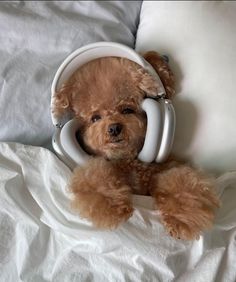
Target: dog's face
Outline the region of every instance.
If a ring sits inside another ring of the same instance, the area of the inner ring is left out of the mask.
[[[125,158],[131,158],[136,156],[143,146],[146,128],[146,117],[141,108],[141,103],[144,97],[144,93],[135,80],[134,74],[129,72],[134,72],[133,67],[135,66],[128,61],[114,58],[110,59],[106,58],[95,61],[87,65],[87,71],[85,75],[83,69],[79,71],[81,76],[84,74],[84,78],[80,77],[81,82],[78,90],[80,94],[78,96],[79,100],[75,99],[73,104],[73,108],[76,115],[81,121],[81,128],[80,132],[85,149],[90,153],[104,156],[110,159]]]
[[[80,132],[81,142],[87,152],[97,155],[101,155],[109,159],[126,158],[135,158],[142,147],[144,142],[146,127],[146,116],[141,107],[141,104],[145,96],[155,96],[159,86],[155,80],[149,74],[136,64],[126,59],[116,58],[103,58],[92,61],[80,68],[69,80],[67,84],[58,94],[58,103],[63,105],[64,108],[70,108],[81,123]]]
[[[81,133],[86,150],[91,153],[98,155],[102,155],[110,159],[119,158],[135,157],[142,147],[144,140],[146,128],[146,118],[144,113],[141,109],[138,97],[134,98],[133,96],[129,97],[126,86],[124,84],[117,88],[116,89],[110,82],[107,88],[109,95],[103,102],[98,100],[93,104],[91,108],[83,112],[83,119]],[[127,93],[123,96],[122,93]]]

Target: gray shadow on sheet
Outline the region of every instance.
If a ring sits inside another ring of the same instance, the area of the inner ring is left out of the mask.
[[[182,100],[180,97],[176,97],[173,102],[176,114],[176,126],[174,142],[173,146],[173,150],[175,154],[181,157],[181,155],[184,156],[190,157],[192,156],[187,156],[188,149],[189,149],[195,137],[197,125],[198,117],[197,109],[196,108],[192,102],[188,100]]]
[[[174,142],[173,147],[173,151],[176,156],[181,157],[187,157],[189,161],[192,156],[187,156],[187,152],[193,141],[195,137],[198,119],[198,114],[196,106],[189,100],[182,98],[183,95],[181,95],[182,87],[181,85],[183,80],[183,74],[180,67],[179,63],[169,55],[168,55],[170,63],[170,67],[174,74],[175,78],[175,83],[176,95],[173,100],[173,104],[175,109],[176,117],[176,126]]]

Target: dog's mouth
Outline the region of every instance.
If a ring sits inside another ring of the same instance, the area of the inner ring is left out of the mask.
[[[110,144],[111,143],[120,143],[124,141],[121,137],[120,139],[111,140]]]
[[[113,138],[115,139],[110,139],[107,143],[108,146],[115,147],[123,146],[127,143],[126,142],[123,138]]]

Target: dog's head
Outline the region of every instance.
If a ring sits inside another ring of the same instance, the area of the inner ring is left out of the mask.
[[[68,110],[72,110],[74,114],[81,124],[80,133],[80,141],[87,152],[97,155],[101,155],[109,159],[126,158],[134,158],[142,148],[145,136],[146,128],[146,116],[141,107],[141,103],[144,97],[156,97],[158,90],[160,86],[153,77],[140,66],[135,63],[123,58],[108,57],[98,59],[90,62],[79,69],[58,92],[55,104],[55,113],[58,117]],[[166,63],[157,53],[152,53],[160,62],[157,67],[165,67],[165,76],[169,76],[168,84],[163,82],[164,86],[170,87],[166,94],[172,97],[173,85],[173,77]],[[153,58],[150,52],[149,55]]]

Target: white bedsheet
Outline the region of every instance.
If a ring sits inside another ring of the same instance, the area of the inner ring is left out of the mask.
[[[70,195],[67,190],[66,185],[71,174],[70,170],[49,151],[42,148],[23,145],[15,143],[0,143],[0,281],[14,282],[19,281],[152,281],[188,281],[207,282],[220,281],[235,282],[236,275],[236,172],[229,172],[217,179],[217,185],[222,201],[222,206],[218,213],[215,225],[213,230],[204,234],[199,241],[189,242],[175,240],[168,236],[159,222],[157,214],[152,208],[152,198],[143,196],[133,196],[135,211],[131,219],[115,231],[102,232],[95,229],[87,222],[71,211],[69,201]]]

